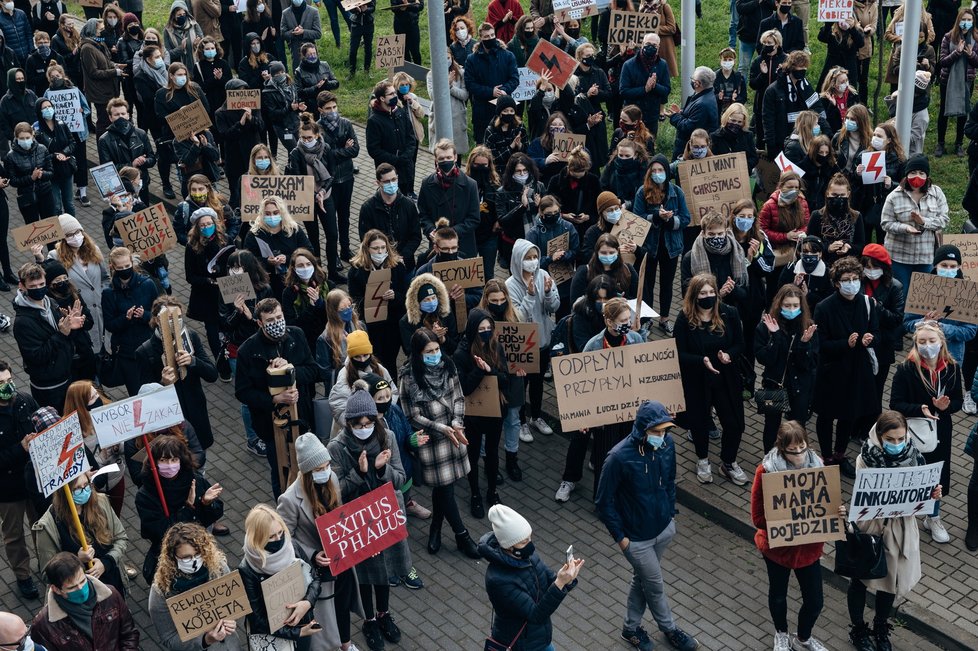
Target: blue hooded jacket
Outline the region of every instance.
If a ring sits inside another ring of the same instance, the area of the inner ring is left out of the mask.
[[[639,407],[631,434],[615,446],[609,453],[602,469],[596,500],[598,514],[616,543],[626,537],[633,542],[654,539],[669,525],[675,513],[675,484],[676,470],[675,447],[671,436],[666,434],[663,446],[656,450],[646,443],[646,430],[657,425],[672,422],[672,418],[661,403],[648,400]]]

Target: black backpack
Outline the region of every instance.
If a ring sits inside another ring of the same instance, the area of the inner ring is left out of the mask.
[[[560,319],[551,334],[551,348],[550,357],[556,357],[579,352],[574,349],[573,336],[573,312]]]

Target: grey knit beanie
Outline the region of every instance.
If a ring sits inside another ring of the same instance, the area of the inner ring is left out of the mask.
[[[369,417],[376,418],[378,414],[376,404],[368,390],[368,384],[362,380],[357,380],[353,386],[353,392],[348,399],[345,412],[345,417],[348,423],[365,416]]]
[[[300,472],[304,473],[308,473],[325,463],[331,461],[331,457],[326,447],[318,438],[315,434],[308,432],[298,437],[295,442],[296,456]]]

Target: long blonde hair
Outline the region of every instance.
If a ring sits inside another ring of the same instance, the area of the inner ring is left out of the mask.
[[[694,329],[703,326],[707,326],[711,332],[723,334],[725,326],[719,307],[720,303],[719,289],[715,276],[710,273],[702,273],[694,276],[691,280],[683,299],[682,311],[689,323],[690,328]],[[707,285],[712,286],[716,294],[717,300],[711,310],[711,316],[708,322],[699,320],[697,300],[700,290]]]
[[[172,593],[174,582],[178,572],[175,556],[177,548],[187,543],[200,555],[205,567],[207,567],[210,580],[218,578],[222,575],[223,566],[226,562],[225,556],[217,546],[212,538],[203,527],[198,524],[189,522],[178,522],[168,529],[163,539],[157,568],[154,578],[154,583],[165,597]]]
[[[917,333],[923,330],[928,330],[937,334],[941,344],[941,349],[935,362],[944,362],[948,367],[956,363],[948,350],[946,336],[938,321],[929,320],[922,320],[915,323],[913,337],[914,345],[907,355],[907,361],[913,363],[916,370],[924,386],[933,389],[933,383],[923,369],[923,361],[920,356],[916,344],[916,337]]]
[[[252,149],[249,156],[249,166],[248,175],[279,175],[280,173],[275,158],[272,154],[268,146],[263,143],[257,143]],[[258,170],[254,163],[258,154],[264,152],[270,160],[270,165],[268,169],[264,171]]]
[[[291,545],[291,536],[288,527],[278,512],[268,504],[258,504],[249,511],[245,523],[245,538],[244,545],[254,551],[259,556],[263,567],[266,560],[265,548],[273,523],[278,523],[284,531],[285,545]]]
[[[91,470],[69,482],[69,487],[72,491],[82,476],[88,478],[92,491],[90,499],[83,505],[76,505],[77,512],[87,536],[93,538],[99,544],[105,546],[110,544],[113,540],[102,500],[109,499],[95,490],[91,482]],[[52,512],[58,521],[65,523],[72,540],[80,544],[76,527],[71,525],[73,518],[64,490],[56,490],[52,496]]]
[[[299,226],[290,213],[283,199],[276,195],[265,196],[261,203],[261,213],[251,223],[250,231],[256,234],[265,230],[265,226],[263,216],[263,212],[266,205],[273,204],[278,208],[280,216],[282,217],[281,228],[286,235],[291,236],[298,230]]]

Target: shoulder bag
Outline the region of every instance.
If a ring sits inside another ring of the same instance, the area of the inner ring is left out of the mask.
[[[928,453],[934,451],[938,445],[937,425],[938,421],[934,419],[922,417],[914,417],[912,418],[907,418],[907,428],[913,440],[915,446],[921,453]]]
[[[794,340],[794,336],[792,336],[785,362],[785,366],[781,381],[777,384],[776,388],[764,388],[760,389],[755,392],[755,400],[757,407],[758,413],[763,415],[767,414],[776,415],[787,414],[790,410],[790,401],[786,390],[784,384],[791,352]]]
[[[526,627],[527,623],[525,621],[524,624],[513,639],[507,644],[498,641],[491,637],[487,637],[484,646],[484,651],[511,651],[518,640],[520,638]]]
[[[845,540],[839,540],[835,542],[836,552],[836,560],[835,573],[842,576],[860,580],[880,579],[886,576],[888,572],[887,561],[881,535],[861,533],[855,523],[850,523],[852,531],[847,528]]]

